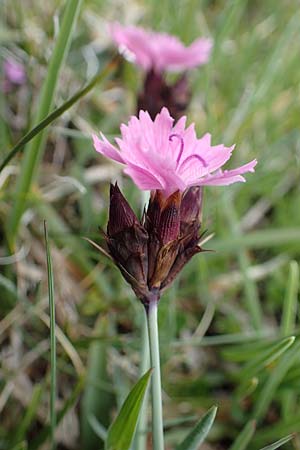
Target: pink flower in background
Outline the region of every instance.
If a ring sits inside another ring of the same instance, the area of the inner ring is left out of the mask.
[[[4,61],[4,73],[7,80],[12,83],[20,85],[24,83],[26,79],[26,75],[25,70],[23,65],[19,63],[14,59],[13,58],[9,58]]]
[[[186,47],[177,37],[163,33],[148,31],[140,27],[130,26],[126,27],[114,22],[111,27],[112,38],[119,47],[120,51],[124,53],[124,56],[133,61],[147,71],[154,70],[157,72],[168,71],[182,71],[202,65],[208,61],[212,47],[212,40],[207,38],[200,38],[194,41],[190,46]]]
[[[4,92],[8,92],[12,90],[13,86],[20,85],[24,84],[26,80],[26,75],[25,70],[23,65],[12,58],[9,58],[4,61],[3,66],[4,78],[2,88]]]
[[[221,167],[230,159],[234,146],[228,147],[221,145],[211,146],[211,136],[208,132],[201,139],[197,138],[193,124],[186,128],[186,116],[182,117],[176,124],[166,108],[163,108],[153,122],[147,112],[141,110],[138,118],[133,115],[127,125],[121,124],[121,138],[115,139],[119,147],[119,152],[101,133],[101,140],[95,134],[93,138],[96,151],[126,166],[124,172],[131,177],[137,186],[143,190],[161,190],[166,197],[178,190],[183,192],[187,188],[193,186],[216,185],[227,185],[237,182],[246,181],[242,175],[247,172],[253,172],[258,161],[254,160],[236,169],[222,171]]]

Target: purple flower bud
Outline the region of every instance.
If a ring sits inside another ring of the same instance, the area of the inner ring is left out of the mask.
[[[178,238],[180,229],[180,214],[181,192],[177,191],[168,197],[166,201],[163,209],[160,215],[160,218],[158,230],[158,234],[162,244],[166,244]]]
[[[138,223],[138,219],[130,206],[127,201],[122,194],[116,182],[116,185],[110,184],[110,200],[109,215],[109,219],[107,227],[107,232],[108,236],[112,237],[124,230],[132,226],[136,223]]]
[[[148,208],[143,217],[143,224],[139,221],[132,209],[116,184],[110,187],[110,204],[106,240],[108,249],[111,256],[126,280],[131,286],[137,296],[146,307],[154,299],[159,300],[161,290],[166,288],[175,278],[180,271],[193,255],[201,251],[198,245],[199,240],[200,216],[202,204],[202,187],[193,187],[182,193],[177,191],[167,197],[159,190],[151,192]]]
[[[176,83],[171,85],[167,83],[162,75],[151,70],[146,76],[143,87],[142,92],[139,94],[137,106],[137,113],[141,110],[148,111],[150,117],[154,120],[156,116],[164,106],[167,107],[170,113],[175,120],[179,120],[186,110],[190,101],[191,93],[188,84],[186,75],[181,76]]]
[[[188,233],[188,231],[196,225],[196,229],[200,228],[201,222],[203,199],[203,188],[200,186],[196,186],[188,189],[185,193],[183,197],[181,205],[180,222],[180,226],[181,234],[183,235]]]
[[[147,278],[148,272],[148,235],[146,230],[140,223],[127,201],[124,197],[116,184],[111,186],[110,196],[109,222],[108,222],[106,239],[109,252],[113,259],[125,278],[131,285],[138,298],[142,299],[148,296]]]

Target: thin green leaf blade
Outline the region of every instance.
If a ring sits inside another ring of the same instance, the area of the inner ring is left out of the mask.
[[[34,387],[31,400],[18,427],[15,435],[13,440],[13,444],[15,444],[17,449],[19,447],[23,449],[25,444],[23,441],[26,436],[26,434],[34,419],[37,412],[37,410],[40,405],[41,400],[43,392],[43,388],[41,384],[38,384]]]
[[[254,409],[253,416],[256,420],[260,421],[264,417],[278,387],[284,378],[286,374],[299,358],[300,346],[300,342],[297,340],[294,345],[290,348],[288,350],[279,361],[276,367],[276,370],[273,370],[264,385]]]
[[[104,428],[108,428],[110,423],[108,413],[113,403],[113,395],[109,381],[109,376],[107,372],[108,349],[108,345],[100,339],[96,341],[92,341],[89,347],[88,353],[87,372],[87,376],[85,388],[81,404],[81,444],[83,449],[96,448],[99,443],[99,438],[98,433],[95,428],[99,429],[100,425]],[[102,317],[100,321],[96,323],[95,332],[98,336],[105,336],[108,328],[108,322],[106,317]],[[104,442],[107,436],[101,438]],[[99,426],[95,427],[96,422]]]
[[[56,400],[57,383],[56,376],[56,339],[55,330],[56,326],[55,319],[54,286],[54,281],[52,263],[48,234],[47,224],[44,220],[44,232],[46,247],[47,268],[48,282],[49,309],[50,311],[50,346],[51,374],[50,397],[50,417],[51,439],[51,446],[52,450],[55,450],[56,446],[55,437],[55,433],[57,421],[55,404]]]
[[[24,146],[32,140],[36,136],[40,133],[48,126],[74,105],[78,101],[83,97],[89,93],[95,86],[109,76],[114,70],[117,66],[118,57],[115,57],[102,69],[100,73],[96,74],[88,83],[84,88],[78,91],[70,98],[59,107],[57,108],[49,114],[20,139],[16,144],[10,151],[3,160],[0,165],[0,174],[13,157],[15,156],[20,152],[24,151]]]
[[[204,416],[202,416],[195,426],[180,445],[176,447],[176,450],[197,450],[203,442],[208,434],[214,422],[218,407],[214,406],[208,410]]]
[[[87,419],[89,424],[90,424],[91,429],[92,429],[97,437],[104,441],[107,437],[107,431],[103,425],[99,422],[95,416],[95,415],[90,414]]]
[[[70,409],[74,406],[78,399],[83,389],[85,383],[83,382],[85,381],[82,376],[77,382],[73,390],[70,395],[65,401],[63,405],[61,410],[57,413],[57,426],[62,421]],[[34,439],[32,439],[29,445],[29,450],[39,450],[47,439],[48,439],[51,434],[51,427],[52,426],[48,425],[40,431]]]
[[[232,445],[229,450],[245,450],[250,442],[255,432],[256,428],[256,421],[252,420],[248,422],[239,434]]]
[[[246,378],[248,379],[254,376],[258,372],[266,367],[272,363],[285,353],[287,349],[291,347],[295,341],[295,336],[290,336],[279,341],[274,343],[275,344],[270,344],[270,348],[258,355],[258,356],[248,363],[245,366],[239,373],[239,378],[242,380]]]
[[[296,319],[297,309],[297,302],[299,286],[299,267],[297,261],[291,261],[289,269],[289,279],[287,287],[287,291],[285,297],[283,306],[283,310],[281,324],[281,332],[282,336],[287,336],[293,333],[294,328]]]
[[[259,450],[274,450],[281,447],[283,445],[291,440],[294,436],[295,435],[289,435],[281,439],[274,443],[262,448],[262,449]]]
[[[35,120],[39,122],[48,115],[51,109],[53,102],[58,79],[61,68],[69,49],[73,32],[82,2],[82,0],[68,0],[62,20],[60,29],[49,64],[47,74],[43,84]],[[8,229],[8,238],[11,248],[13,248],[15,239],[21,218],[25,209],[28,196],[38,165],[43,153],[46,135],[40,132],[31,142],[28,147],[21,165],[20,177],[18,179],[14,204],[9,217],[7,231]]]
[[[143,401],[152,371],[152,368],[143,375],[143,376],[135,385],[127,397],[123,405],[119,414],[109,429],[105,448],[108,450],[128,450],[133,439]]]

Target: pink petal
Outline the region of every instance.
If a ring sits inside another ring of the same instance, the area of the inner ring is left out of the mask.
[[[131,165],[126,167],[124,171],[124,173],[131,177],[137,186],[142,190],[151,190],[162,189],[162,186],[158,179],[152,174],[148,171],[140,167]]]
[[[207,62],[209,58],[212,46],[212,42],[210,39],[200,38],[194,41],[191,45],[186,47],[176,36],[146,30],[140,27],[130,26],[123,26],[118,23],[113,23],[110,28],[112,38],[127,59],[133,61],[147,71],[153,69],[159,72],[167,70],[172,71],[181,71],[201,65]]]
[[[93,139],[94,149],[95,147],[96,151],[111,159],[123,164],[125,163],[119,151],[111,144],[109,142],[102,133],[100,133],[102,140],[102,141],[94,134],[92,135]]]
[[[203,175],[214,171],[222,167],[230,158],[233,150],[234,150],[235,146],[227,147],[223,145],[212,146],[208,149],[197,152],[206,162],[207,164],[206,170]]]
[[[232,184],[236,182],[246,182],[245,178],[240,175],[249,172],[254,172],[254,168],[257,163],[256,159],[238,168],[232,170],[224,171],[219,171],[215,174],[207,177],[200,180],[199,185],[228,185]]]
[[[155,136],[155,144],[157,151],[162,152],[167,151],[166,144],[168,142],[174,120],[170,115],[168,110],[164,107],[161,111],[156,117],[154,121],[153,129]]]
[[[124,56],[129,60],[133,60],[136,64],[140,66],[146,70],[150,69],[153,63],[153,57],[150,44],[149,46],[149,37],[147,32],[141,28],[132,26],[124,27],[117,23],[113,23],[111,27],[111,34],[113,39],[119,47],[121,54],[126,49],[129,53],[124,52]]]
[[[187,117],[186,116],[182,116],[177,122],[173,128],[172,133],[177,134],[178,134],[182,135],[184,132],[186,124]]]

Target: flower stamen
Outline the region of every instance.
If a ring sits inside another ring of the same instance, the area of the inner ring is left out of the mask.
[[[202,163],[203,167],[208,167],[208,166],[207,162],[199,155],[197,154],[193,154],[189,156],[180,164],[179,169],[183,169],[181,168],[188,163],[188,162],[194,158],[198,159],[201,163]]]
[[[172,142],[174,137],[178,138],[180,142],[180,147],[178,155],[176,161],[176,168],[177,168],[181,158],[184,148],[184,139],[179,134],[175,133],[169,136],[169,141],[171,141]]]

